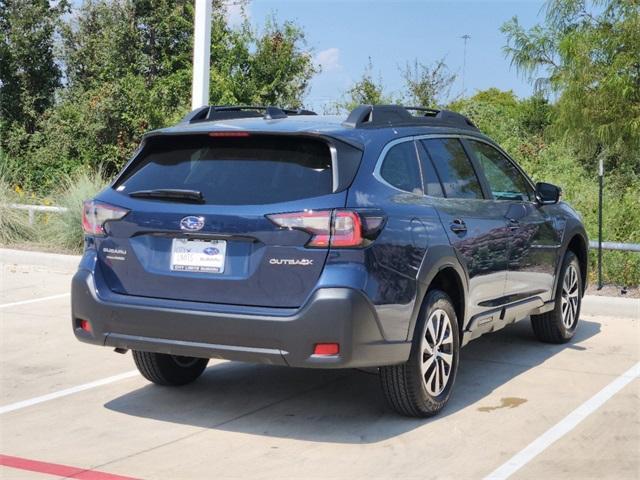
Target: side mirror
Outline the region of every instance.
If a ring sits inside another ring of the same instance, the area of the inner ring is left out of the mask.
[[[535,190],[536,200],[542,205],[555,204],[559,202],[562,192],[559,187],[549,183],[542,182],[538,182],[536,185],[536,192]]]

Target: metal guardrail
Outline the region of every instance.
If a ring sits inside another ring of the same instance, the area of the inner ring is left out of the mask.
[[[610,242],[602,241],[602,248],[605,250],[612,250],[625,251],[640,252],[640,244],[636,243]],[[598,246],[598,241],[591,240],[589,243],[590,248],[597,249],[599,245]]]
[[[33,205],[25,204],[17,204],[13,203],[15,204],[10,204],[10,207],[19,210],[24,210],[28,211],[29,224],[33,225],[35,218],[35,212],[50,212],[59,213],[66,212],[67,208],[63,207],[53,206]]]
[[[31,226],[35,220],[35,212],[50,212],[59,213],[66,212],[68,208],[55,206],[32,205],[26,204],[11,204],[10,207],[16,209],[28,211],[29,223]],[[640,252],[640,243],[611,242],[602,242],[602,248],[605,250],[612,250],[625,251]],[[599,245],[597,241],[592,240],[589,243],[590,248],[597,249]]]

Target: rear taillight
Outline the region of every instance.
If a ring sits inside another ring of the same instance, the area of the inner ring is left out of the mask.
[[[302,230],[313,235],[306,245],[308,247],[328,247],[330,238],[332,210],[328,210],[312,211],[308,211],[267,215],[267,218],[277,225],[285,228]]]
[[[111,220],[117,220],[123,218],[129,211],[129,210],[93,200],[88,200],[83,203],[82,224],[85,234],[92,235],[105,235],[104,223]]]
[[[364,246],[376,237],[383,224],[384,217],[378,212],[374,215],[368,215],[352,210],[321,210],[311,211],[266,215],[272,222],[281,227],[302,230],[312,235],[305,247],[325,248],[329,246],[336,248],[354,248]]]
[[[355,247],[363,245],[362,224],[358,213],[352,211],[336,211],[334,215],[331,242],[331,247]]]

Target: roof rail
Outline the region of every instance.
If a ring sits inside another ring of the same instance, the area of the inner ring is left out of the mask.
[[[262,117],[267,120],[279,119],[294,115],[317,115],[313,111],[302,109],[287,109],[271,106],[244,106],[217,105],[213,106],[204,106],[192,111],[185,116],[180,123],[194,123],[208,121],[214,121],[244,118],[258,118]]]
[[[440,110],[422,107],[405,107],[401,105],[360,105],[351,111],[343,125],[352,128],[374,128],[394,126],[445,126],[466,129],[479,130],[467,116],[448,110]],[[412,114],[413,110],[421,115]]]

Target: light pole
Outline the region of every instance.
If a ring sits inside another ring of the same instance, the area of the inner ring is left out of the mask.
[[[464,35],[459,38],[462,38],[464,42],[463,64],[462,75],[462,96],[466,95],[465,94],[465,83],[466,67],[467,47],[467,43],[471,38],[471,36],[467,34]]]
[[[211,33],[212,0],[195,0],[194,30],[193,66],[192,89],[192,110],[209,104],[210,51]]]

